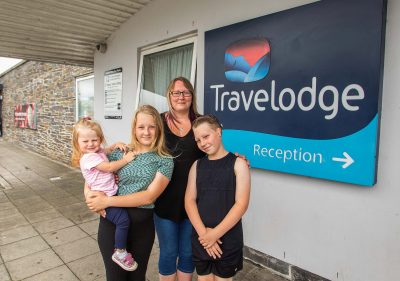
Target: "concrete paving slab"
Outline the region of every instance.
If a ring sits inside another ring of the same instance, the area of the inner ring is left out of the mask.
[[[73,186],[75,187],[70,187],[67,189],[64,190],[73,196],[79,196],[83,194],[83,182],[81,185]]]
[[[32,224],[39,233],[47,233],[53,231],[59,230],[74,225],[71,221],[64,217],[59,217],[57,218],[45,221],[38,222]]]
[[[40,236],[36,236],[27,239],[18,241],[7,245],[0,246],[0,252],[5,262],[13,260],[38,252],[42,251],[49,248],[49,246]]]
[[[7,197],[3,191],[0,191],[0,203],[3,203],[8,202],[9,199]]]
[[[81,259],[68,263],[68,266],[75,275],[82,281],[102,280],[103,276],[105,276],[104,264],[100,252],[95,254],[91,255]]]
[[[31,187],[39,187],[42,185],[46,185],[44,186],[51,185],[52,185],[48,178],[45,178],[38,174],[34,171],[30,170],[26,175],[22,176],[23,175],[18,175],[18,178],[26,184]]]
[[[61,180],[55,181],[53,181],[53,184],[56,185],[65,189],[77,187],[83,188],[84,180],[80,172],[76,172],[76,174],[71,174],[71,176],[65,177],[64,176]]]
[[[5,180],[1,175],[0,178],[0,189],[7,190],[11,189],[12,187],[9,183],[9,182]]]
[[[65,244],[58,246],[52,248],[66,264],[73,261],[93,254],[99,252],[99,248],[97,242],[90,237],[85,238],[81,239]]]
[[[16,209],[5,209],[7,210],[0,211],[1,215],[0,216],[0,232],[1,230],[1,226],[7,221],[12,220],[16,220],[20,219],[25,220],[24,216]],[[3,229],[6,230],[8,229]]]
[[[22,182],[18,182],[20,183],[12,183],[12,189],[10,189],[15,191],[17,190],[22,191],[27,190],[30,188]]]
[[[99,219],[97,219],[77,225],[84,231],[88,234],[91,235],[96,235],[98,231],[99,221]]]
[[[33,276],[28,278],[24,279],[24,281],[56,281],[54,280],[61,281],[79,281],[79,280],[71,271],[67,266],[63,265],[63,266],[58,267]]]
[[[7,171],[15,176],[16,176],[19,174],[23,173],[27,171],[26,167],[23,165],[18,164],[20,163],[14,163],[10,162],[10,160],[12,161],[13,160],[17,162],[20,162],[16,159],[7,159],[8,162],[4,163],[3,167],[6,167]],[[6,174],[5,176],[7,176]]]
[[[86,222],[91,221],[98,218],[98,214],[94,213],[89,210],[84,202],[80,203],[76,203],[71,205],[59,207],[57,209],[61,214],[72,221],[76,224],[78,224]]]
[[[81,201],[85,201],[85,198],[83,192],[79,194],[73,194],[73,196],[74,196],[80,200]]]
[[[0,266],[0,281],[11,281],[11,278],[8,273],[6,268],[2,263]]]
[[[11,219],[13,219],[24,218],[22,214],[17,210],[19,209],[7,209],[0,212],[3,213],[1,217],[0,218],[0,225],[5,221]]]
[[[40,178],[36,173],[28,169],[27,170],[25,166],[12,166],[10,165],[6,168],[11,172],[17,177],[24,183],[28,185],[30,184],[28,183],[33,183],[37,180],[41,179]]]
[[[15,206],[10,202],[3,202],[5,203],[0,203],[0,210],[10,209],[11,208],[15,208]]]
[[[13,280],[21,280],[28,277],[41,273],[48,270],[59,266],[63,264],[63,263],[53,251],[49,249],[41,252],[35,253],[19,259],[5,263],[10,275]]]
[[[22,206],[18,207],[19,211],[24,214],[26,214],[48,209],[52,208],[54,207],[47,202],[46,201],[42,202],[33,204],[29,204]]]
[[[12,190],[13,188],[14,190],[16,185],[21,185],[19,186],[25,185],[25,184],[13,175],[11,174],[10,173],[8,177],[7,175],[2,175],[5,180],[12,186]]]
[[[38,183],[34,182],[35,183],[31,183],[27,184],[31,189],[36,191],[39,192],[44,192],[48,190],[50,190],[55,186],[51,183],[47,182],[42,182]]]
[[[40,196],[44,199],[42,195],[46,194],[50,192],[54,191],[55,186],[51,184],[47,184],[46,186],[42,185],[38,188],[36,189],[30,188],[33,190],[39,194],[40,194]]]
[[[7,175],[11,173],[6,169],[6,168],[1,165],[0,166],[0,174],[4,175],[8,174]],[[3,164],[7,158],[5,157],[0,157],[1,163]]]
[[[2,156],[6,156],[1,158],[2,162],[1,160],[2,165],[4,168],[7,167],[7,172],[11,173],[14,168],[15,170],[15,167],[24,167],[18,163],[20,161],[15,161],[16,159],[11,159],[10,156],[12,156],[12,152],[8,155],[4,155]],[[14,160],[14,162],[12,162],[13,160]]]
[[[95,281],[107,281],[106,278],[106,276],[102,276],[100,277],[93,280]]]
[[[32,194],[34,195],[23,197],[25,198],[14,199],[10,199],[17,208],[22,207],[26,205],[28,205],[40,203],[47,203],[47,201],[46,201],[38,195],[36,194]]]
[[[8,190],[12,188],[12,187],[6,179],[5,181],[5,178],[1,176],[0,177],[0,188],[4,190]]]
[[[51,165],[54,163],[52,163],[49,165],[46,164],[46,162],[43,162],[44,165],[40,167],[31,169],[33,170],[39,175],[43,177],[48,179],[58,177],[63,173],[63,168],[65,172],[65,166],[54,164],[56,165]]]
[[[25,226],[4,231],[3,230],[0,234],[0,246],[3,245],[11,243],[25,239],[39,235],[38,234],[38,233],[32,226],[29,225]]]
[[[80,200],[75,197],[68,194],[69,195],[61,198],[54,198],[50,200],[48,200],[49,204],[50,204],[55,207],[62,207],[67,205],[71,205],[77,203],[79,203],[83,200]]]
[[[20,213],[17,208],[10,208],[6,209],[0,209],[0,220],[5,218],[19,214],[20,216]]]
[[[10,181],[16,178],[15,176],[6,169],[4,167],[0,167],[0,173],[3,179],[9,183],[10,183]]]
[[[84,183],[83,179],[82,181],[76,182],[65,182],[63,183],[55,182],[55,185],[62,189],[70,194],[74,194],[83,193]]]
[[[19,190],[12,189],[14,190],[10,190],[4,191],[4,192],[10,200],[14,201],[15,200],[16,200],[30,197],[38,195],[36,193],[29,189],[24,190],[18,189]]]
[[[83,192],[84,182],[82,175],[78,175],[74,178],[76,179],[64,179],[60,181],[54,181],[53,184],[59,187],[68,192],[72,191],[71,190]]]
[[[48,209],[37,212],[25,214],[26,219],[31,223],[41,222],[42,221],[51,220],[62,216],[62,214],[58,212],[55,208],[51,208],[49,209]]]
[[[60,188],[58,187],[53,187],[51,191],[41,194],[42,199],[43,198],[50,203],[54,200],[52,199],[60,198],[64,198],[69,196],[71,195]]]
[[[15,215],[15,216],[3,218],[0,224],[0,232],[8,230],[15,228],[18,228],[22,226],[28,225],[30,223],[21,215]]]
[[[61,186],[67,187],[80,186],[80,184],[84,183],[84,179],[81,173],[79,168],[77,169],[72,168],[71,171],[75,171],[75,173],[70,173],[67,175],[65,175],[63,176],[61,181],[54,182],[61,184]]]
[[[77,226],[74,226],[66,228],[57,231],[53,231],[48,233],[42,234],[43,238],[47,241],[47,243],[53,247],[61,245],[75,241],[83,238],[88,237],[88,234],[83,231],[78,227]]]
[[[158,269],[158,251],[159,253],[158,245],[154,244],[152,250],[149,261],[146,275],[146,279],[149,281],[158,281],[158,274],[159,276]]]

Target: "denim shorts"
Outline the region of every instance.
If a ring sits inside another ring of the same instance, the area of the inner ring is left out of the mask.
[[[164,219],[154,214],[154,221],[160,249],[160,253],[158,265],[160,274],[165,276],[173,274],[178,270],[185,273],[193,273],[194,267],[192,256],[191,238],[192,232],[192,225],[188,219],[179,222],[175,222],[167,219]]]

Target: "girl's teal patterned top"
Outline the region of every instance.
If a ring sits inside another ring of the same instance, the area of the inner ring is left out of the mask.
[[[118,190],[118,195],[125,195],[141,191],[146,190],[155,177],[156,173],[159,172],[171,180],[174,165],[172,157],[164,157],[160,156],[155,152],[147,152],[142,154],[137,155],[135,159],[120,169],[117,173],[119,177]],[[122,159],[124,153],[118,149],[107,155],[110,161],[114,161]],[[142,208],[154,208],[154,204],[139,206]]]

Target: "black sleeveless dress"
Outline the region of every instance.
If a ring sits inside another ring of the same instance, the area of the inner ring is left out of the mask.
[[[234,165],[237,157],[231,153],[229,153],[221,159],[213,160],[209,160],[207,156],[198,160],[197,165],[197,174],[196,178],[197,194],[197,205],[200,216],[206,227],[214,228],[222,221],[235,203],[236,181],[236,177],[234,171]],[[243,236],[242,225],[241,220],[221,238],[222,243],[220,246],[223,253],[221,258],[214,259],[208,255],[198,240],[198,236],[195,229],[192,234],[192,243],[193,257],[194,261],[216,261],[220,260],[231,261],[228,263],[236,264],[242,260]]]

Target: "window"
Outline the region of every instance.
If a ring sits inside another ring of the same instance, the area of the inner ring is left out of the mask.
[[[80,77],[76,79],[76,119],[78,120],[83,117],[89,117],[94,118],[94,75],[88,75],[90,76]]]
[[[137,98],[136,108],[140,105],[145,104],[149,104],[153,106],[160,112],[168,111],[168,107],[165,93],[169,83],[173,79],[179,76],[183,76],[190,80],[194,86],[196,63],[196,38],[192,35],[178,39],[170,43],[166,43],[141,50],[140,61]]]

